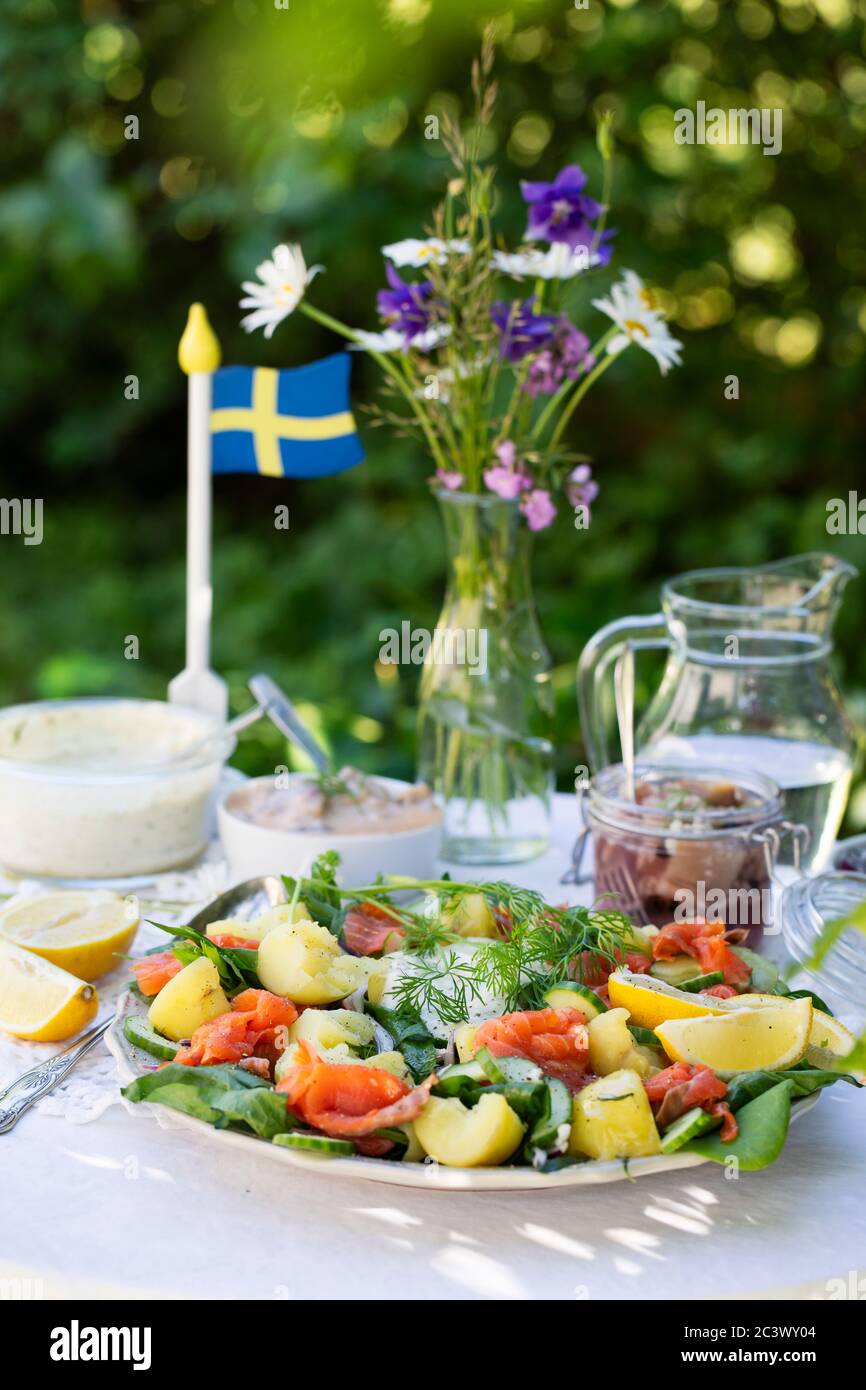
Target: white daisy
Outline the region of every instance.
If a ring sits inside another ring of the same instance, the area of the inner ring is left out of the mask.
[[[596,251],[591,256],[587,247],[579,247],[573,250],[566,243],[554,243],[545,251],[535,247],[530,247],[521,252],[512,253],[495,251],[491,263],[491,268],[520,279],[527,277],[547,280],[556,279],[571,279],[587,270],[592,265],[598,265],[601,259]]]
[[[350,346],[351,350],[376,351],[383,353],[407,351],[404,334],[398,330],[387,328],[381,334],[358,329],[354,330],[355,340]],[[423,352],[432,350],[451,334],[451,325],[441,324],[431,327],[413,338],[409,346],[413,349]]]
[[[244,282],[242,288],[248,296],[240,301],[240,307],[254,310],[241,320],[241,325],[248,333],[263,326],[265,338],[270,338],[278,324],[293,312],[303,297],[307,286],[324,267],[319,264],[308,269],[300,245],[280,245],[275,248],[271,260],[265,261],[255,269],[260,282]]]
[[[635,272],[626,270],[622,281],[612,287],[609,299],[592,300],[594,306],[613,320],[621,332],[612,338],[607,347],[608,354],[615,354],[634,342],[652,355],[657,362],[662,374],[666,374],[671,365],[679,365],[682,343],[672,337],[654,296]]]
[[[446,242],[436,237],[423,240],[410,238],[381,248],[383,254],[397,267],[421,268],[431,263],[441,265],[445,263],[448,254],[465,254],[472,248],[467,240],[453,240]]]

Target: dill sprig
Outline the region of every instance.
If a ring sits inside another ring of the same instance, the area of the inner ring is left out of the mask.
[[[391,877],[374,884],[352,889],[336,889],[342,898],[359,903],[374,903],[391,914],[404,931],[403,949],[414,959],[393,986],[394,1005],[418,1012],[429,1010],[447,1024],[466,1022],[473,1003],[486,1003],[492,996],[502,1000],[503,1012],[543,1007],[545,991],[571,977],[581,982],[598,978],[599,965],[614,968],[624,960],[626,951],[639,950],[631,921],[624,913],[590,906],[551,906],[537,891],[502,881],[480,883]],[[482,894],[503,932],[503,940],[491,939],[476,945],[471,954],[458,953],[455,946],[466,939],[447,926],[450,911],[468,894]],[[420,912],[392,903],[388,895],[409,890],[428,895]]]

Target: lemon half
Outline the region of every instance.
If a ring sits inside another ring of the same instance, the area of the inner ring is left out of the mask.
[[[39,956],[0,938],[0,1027],[20,1038],[43,1042],[59,1041],[70,1037],[87,1025],[96,1014],[98,1003],[97,991],[93,987]]]
[[[123,954],[127,952],[139,925],[140,917],[137,899],[123,897],[105,890],[69,890],[54,892],[13,905],[0,915],[0,938],[34,953],[83,980],[91,981],[117,967]]]
[[[668,1019],[654,1029],[671,1061],[709,1066],[722,1077],[749,1070],[785,1070],[803,1059],[813,1026],[811,999],[792,1000],[784,1007],[739,1008],[725,1013],[694,1018]]]

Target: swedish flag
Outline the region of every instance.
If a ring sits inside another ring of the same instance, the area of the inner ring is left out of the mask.
[[[273,477],[308,478],[340,473],[361,463],[365,457],[349,402],[350,359],[348,353],[338,353],[307,366],[284,370],[238,366],[219,369],[213,373],[211,425],[212,443],[212,468],[214,473],[253,473]]]

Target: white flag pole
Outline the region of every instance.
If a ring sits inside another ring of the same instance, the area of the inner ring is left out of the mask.
[[[228,689],[226,683],[210,669],[210,634],[212,611],[211,559],[211,502],[212,494],[211,427],[212,375],[221,361],[220,346],[210,325],[203,305],[193,303],[179,347],[178,360],[188,379],[188,489],[187,512],[186,637],[186,668],[170,682],[168,694],[171,702],[193,707],[221,722],[226,720],[228,709]]]

